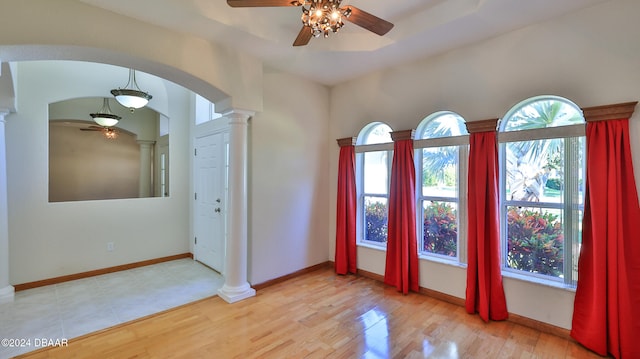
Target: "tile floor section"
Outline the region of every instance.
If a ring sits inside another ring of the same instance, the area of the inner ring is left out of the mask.
[[[0,303],[0,339],[8,338],[30,340],[30,345],[19,348],[0,345],[0,359],[10,358],[16,355],[39,349],[34,345],[41,344],[43,338],[54,340],[66,340],[162,311],[184,304],[215,295],[224,282],[221,275],[196,261],[189,259],[182,259],[148,266],[17,292],[13,302]]]

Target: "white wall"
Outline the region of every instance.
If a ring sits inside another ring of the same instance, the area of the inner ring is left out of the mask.
[[[325,87],[294,76],[268,71],[264,76],[264,111],[257,114],[250,122],[249,219],[249,282],[258,284],[328,260],[328,251],[326,240],[329,234],[328,225],[333,219],[329,218],[329,167],[328,124],[329,90]]]
[[[102,77],[95,81],[86,75],[80,83],[69,79],[56,80],[54,76],[46,76],[43,67],[51,66],[41,62],[19,63],[17,94],[19,112],[7,116],[6,128],[8,187],[10,268],[10,282],[16,284],[182,253],[190,251],[187,236],[189,232],[188,210],[189,198],[189,143],[188,139],[189,119],[189,92],[174,84],[165,81],[162,89],[157,89],[158,97],[154,105],[165,110],[170,119],[172,167],[171,197],[59,203],[48,203],[48,104],[65,99],[93,95],[102,88],[107,93],[110,88],[104,85]],[[109,68],[104,66],[95,72],[113,80]],[[115,251],[107,252],[107,242],[115,242]]]
[[[326,241],[328,220],[328,147],[327,143],[328,89],[315,84],[286,77],[295,90],[287,94],[290,98],[273,98],[287,107],[282,118],[263,110],[263,89],[272,91],[274,96],[283,89],[275,80],[264,86],[262,64],[253,57],[184,33],[169,30],[71,0],[39,0],[29,1],[9,0],[2,3],[2,14],[10,14],[0,24],[0,57],[2,61],[66,59],[100,62],[135,68],[179,84],[214,102],[219,113],[232,108],[259,112],[254,121],[252,151],[277,154],[281,148],[291,157],[296,155],[308,162],[282,166],[282,172],[265,163],[249,169],[256,192],[284,194],[274,203],[249,203],[250,211],[266,213],[262,220],[273,227],[248,239],[252,247],[249,279],[255,284],[328,260]],[[72,204],[55,204],[55,209],[45,202],[46,194],[45,139],[46,132],[38,121],[42,113],[22,102],[17,114],[7,121],[12,133],[9,141],[12,190],[10,205],[11,249],[11,283],[18,283],[161,256],[171,249],[172,254],[190,249],[190,239],[183,244],[167,239],[185,235],[183,214],[189,214],[188,197],[182,189],[190,174],[189,155],[181,144],[191,136],[183,125],[171,118],[171,198],[166,203],[161,199],[150,199],[146,202],[130,201],[85,202],[79,210]],[[122,236],[127,255],[118,256],[117,261],[103,253],[104,242]],[[282,126],[289,125],[305,130],[306,142],[288,143],[291,139],[280,133]],[[295,230],[285,231],[292,220],[283,214],[293,192],[300,194],[292,202],[297,218],[306,220],[297,224]],[[126,219],[143,212],[148,214],[138,222],[126,221],[124,226],[110,226],[108,230],[93,231],[109,223]],[[316,97],[300,101],[301,90],[310,90]],[[144,237],[165,238],[152,243],[136,238],[144,232]],[[280,182],[277,173],[291,173],[292,179]],[[271,258],[265,259],[256,255],[261,251]],[[280,245],[285,254],[273,252]],[[261,132],[281,142],[260,136]],[[299,102],[311,106],[303,110]],[[177,218],[166,218],[170,212]],[[34,139],[21,143],[28,136]],[[258,123],[261,115],[266,121]]]
[[[334,139],[357,135],[362,127],[372,121],[385,121],[395,130],[413,129],[424,117],[438,110],[453,110],[469,121],[501,117],[513,106],[522,100],[536,95],[551,94],[565,97],[584,107],[640,100],[640,42],[636,39],[640,31],[640,2],[633,0],[612,1],[480,43],[453,51],[435,58],[411,63],[375,73],[337,86],[331,90],[331,116],[330,137]],[[504,282],[509,312],[570,329],[574,293],[568,290],[552,288],[505,277]],[[420,265],[421,286],[462,298],[465,291],[465,270],[459,267],[439,264],[423,260]],[[359,246],[358,253],[358,268],[384,275],[384,253]],[[640,114],[638,110],[631,121],[632,145],[636,173],[640,175]],[[337,178],[338,146],[332,142],[331,152],[330,179]],[[335,217],[336,183],[330,182],[331,218]],[[335,222],[331,220],[330,252],[333,256]]]

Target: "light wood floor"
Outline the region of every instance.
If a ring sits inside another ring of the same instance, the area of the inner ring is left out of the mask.
[[[334,358],[601,358],[573,342],[509,322],[495,322],[485,323],[476,315],[467,314],[464,308],[415,293],[403,296],[391,288],[371,279],[353,276],[336,276],[331,269],[321,269],[260,290],[255,297],[233,304],[228,304],[216,296],[153,316],[69,341],[69,346],[38,351],[22,357],[29,358]]]

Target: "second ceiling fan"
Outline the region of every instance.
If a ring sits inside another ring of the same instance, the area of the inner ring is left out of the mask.
[[[337,32],[344,24],[343,19],[349,20],[348,21],[381,36],[384,35],[393,28],[393,24],[351,5],[340,7],[341,0],[227,0],[228,5],[232,7],[277,7],[298,6],[302,7],[302,20],[303,26],[293,44],[293,46],[300,46],[307,45],[312,37],[318,37],[322,35],[326,37],[332,32]]]

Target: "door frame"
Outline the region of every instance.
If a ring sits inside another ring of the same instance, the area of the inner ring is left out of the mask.
[[[227,119],[222,117],[197,125],[195,125],[191,142],[191,155],[190,159],[191,165],[191,180],[190,186],[191,194],[190,205],[191,211],[190,215],[191,219],[190,227],[190,250],[193,255],[194,260],[197,260],[195,241],[196,224],[197,216],[195,215],[197,202],[195,198],[196,180],[196,162],[195,158],[196,144],[196,139],[204,137],[224,133],[223,139],[224,151],[222,168],[228,168],[228,145],[229,141],[230,127]],[[224,246],[226,253],[229,221],[227,194],[228,176],[227,172],[223,177],[222,185],[225,199],[222,205],[223,213],[225,213],[226,220],[223,220]],[[223,276],[226,265],[226,254],[223,260],[223,265],[221,273]]]

